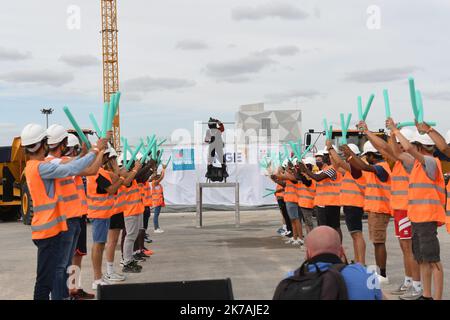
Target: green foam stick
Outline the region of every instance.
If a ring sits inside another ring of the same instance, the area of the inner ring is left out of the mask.
[[[391,113],[389,99],[388,90],[386,89],[384,89],[383,92],[385,107],[385,113],[386,119],[391,117]]]
[[[116,92],[114,104],[114,115],[118,114],[117,113],[118,107],[119,107],[119,103],[121,95],[121,92],[119,91],[117,92]]]
[[[373,101],[375,96],[376,95],[372,94],[370,96],[363,115],[363,120],[365,121],[369,112]]]
[[[169,156],[169,158],[165,165],[165,167],[167,167],[171,160],[171,156]]]
[[[287,145],[285,144],[282,146],[284,147],[285,157],[284,155],[285,159],[291,160],[290,159],[290,153],[288,151]]]
[[[143,143],[141,141],[140,143],[137,148],[136,148],[132,154],[131,158],[126,165],[126,169],[128,170],[130,169],[132,164],[135,160],[137,155],[142,147],[143,147]]]
[[[397,128],[402,129],[400,128],[407,127],[413,127],[415,126],[415,122],[409,121],[411,122],[402,122],[397,124]],[[430,121],[429,122],[425,122],[427,125],[432,126],[436,126],[437,124],[436,122]]]
[[[348,132],[348,128],[349,128],[352,116],[352,113],[349,113],[347,117],[346,128],[347,128],[347,132]]]
[[[96,120],[94,115],[92,114],[94,113],[90,113],[89,116],[90,119],[95,131],[97,132],[97,134],[99,137],[102,136],[102,132]]]
[[[159,143],[158,144],[157,146],[159,147],[168,140],[166,139],[165,139]]]
[[[164,152],[164,149],[161,149],[157,157],[157,163],[159,164],[161,163],[161,159]]]
[[[157,152],[156,139],[155,142],[152,147],[152,158],[153,160],[157,160]]]
[[[418,110],[418,113],[417,120],[419,123],[423,123],[423,118],[424,114],[423,105],[422,95],[420,91],[418,89],[416,92],[416,102]]]
[[[108,116],[108,112],[109,106],[108,102],[105,102],[104,105],[103,110],[102,127],[102,138],[105,138],[106,136],[107,128]]]
[[[273,189],[269,188],[265,188],[266,191],[276,191]]]
[[[145,163],[145,160],[146,162],[149,156],[150,150],[152,147],[153,146],[149,144],[145,149],[144,154],[143,152],[143,156],[141,160],[141,163]]]
[[[275,194],[275,191],[271,191],[271,192],[266,194],[266,195],[263,196],[263,198],[267,197],[273,194]]]
[[[302,154],[300,160],[303,159],[313,146],[311,143]]]
[[[91,145],[89,141],[75,119],[70,110],[67,106],[64,106],[63,109],[64,112],[73,126],[81,140],[83,141],[90,150],[91,146]]]
[[[323,124],[326,138],[328,139],[328,126],[327,121],[324,117],[323,122]]]
[[[109,107],[108,106],[107,123],[107,130],[105,131],[109,131],[112,130],[113,123],[114,117],[114,96],[113,94],[110,98]]]
[[[409,80],[410,97],[413,111],[415,119],[417,120],[418,116],[418,108],[416,98],[416,94],[415,83],[414,78],[410,77],[409,76],[408,82]]]
[[[340,113],[341,126],[342,136],[342,144],[347,144],[347,129],[345,121],[344,114],[342,113]]]
[[[300,156],[300,154],[299,154],[294,142],[292,141],[287,142],[289,143],[293,152],[298,159]]]
[[[358,96],[357,103],[358,108],[358,112],[359,120],[362,121],[363,119],[362,102],[362,97],[360,96]]]

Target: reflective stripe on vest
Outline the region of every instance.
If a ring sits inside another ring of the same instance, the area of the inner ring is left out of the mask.
[[[343,206],[347,206],[358,207],[362,208],[364,205],[364,194],[366,186],[365,185],[365,180],[363,175],[357,179],[353,178],[350,171],[346,171],[342,180],[340,192],[340,204]]]
[[[96,176],[91,176],[87,177],[87,200],[88,204],[87,213],[89,218],[93,218],[106,219],[110,218],[115,213],[114,206],[114,196],[102,194],[97,194],[97,186],[98,188],[97,179],[101,175],[111,183],[113,182],[108,172],[104,169],[100,168]]]
[[[406,211],[408,207],[408,199],[407,194],[408,196],[409,180],[409,173],[408,173],[400,160],[396,161],[392,170],[392,174],[391,176],[392,180],[391,185],[391,206],[393,210],[402,210]]]
[[[366,182],[365,194],[364,199],[364,211],[367,212],[375,213],[392,214],[390,202],[391,196],[391,169],[386,161],[383,161],[376,164],[377,166],[381,166],[388,173],[388,178],[386,182],[382,182],[375,173],[371,172],[363,172]]]
[[[60,194],[58,194],[59,188],[55,188],[55,193],[52,199],[50,198],[47,193],[44,183],[39,172],[39,165],[45,161],[30,160],[26,162],[25,173],[26,180],[33,204],[33,211],[34,213],[31,224],[32,238],[34,240],[38,240],[51,238],[59,234],[60,232],[68,230],[65,216],[60,213],[60,206],[58,206],[58,201]]]
[[[336,171],[336,180],[331,180],[331,178],[327,178],[321,181],[318,181],[316,185],[316,194],[314,204],[316,206],[340,206],[340,191],[343,177],[342,174]],[[323,171],[333,168],[331,166],[324,166]]]
[[[312,179],[310,188],[303,184],[297,189],[298,191],[298,201],[297,203],[299,207],[308,209],[312,209],[314,206],[314,201],[316,193],[316,182]]]
[[[446,222],[446,213],[444,208],[446,197],[442,191],[445,187],[445,182],[443,176],[440,160],[435,157],[436,165],[436,176],[434,180],[429,178],[422,164],[417,159],[415,162],[410,177],[408,193],[408,216],[411,221],[416,223],[429,222],[437,222],[439,226]]]
[[[141,214],[143,214],[145,209],[143,204],[142,201],[139,187],[135,179],[132,183],[130,187],[130,188],[127,189],[126,202],[124,209],[124,215],[125,217],[130,216]]]
[[[152,206],[155,207],[164,207],[165,205],[163,192],[163,188],[161,184],[158,184],[152,183]]]
[[[287,202],[296,203],[298,202],[297,189],[296,184],[288,180],[286,180],[286,185],[284,195],[284,201]]]

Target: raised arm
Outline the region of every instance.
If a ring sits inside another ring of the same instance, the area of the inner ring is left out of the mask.
[[[435,142],[437,148],[444,154],[448,157],[450,157],[450,147],[446,142],[443,136],[437,131],[433,128],[429,126],[425,123],[420,124],[416,122],[416,126],[419,131],[419,132],[428,134],[431,139]]]
[[[383,156],[385,158],[391,161],[396,161],[396,157],[395,157],[391,148],[389,144],[381,138],[369,130],[366,123],[364,121],[360,121],[358,124],[358,128],[362,128],[364,133],[372,144]]]
[[[425,161],[424,157],[411,143],[408,139],[407,140],[396,126],[394,126],[392,132],[395,136],[399,139],[400,143],[405,151],[406,152],[410,154],[421,163],[423,164]],[[389,120],[395,123],[391,117]]]
[[[307,166],[306,166],[302,163],[300,163],[299,166],[301,171],[303,172],[312,179],[318,182],[319,182],[328,178],[330,178],[328,175],[323,172],[322,172],[318,174],[314,173],[310,170],[309,170]]]

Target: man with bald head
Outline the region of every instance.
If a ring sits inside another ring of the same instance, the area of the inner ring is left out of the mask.
[[[288,273],[288,277],[280,283],[275,293],[274,299],[283,299],[283,290],[293,284],[302,281],[302,277],[307,277],[311,278],[311,274],[317,272],[317,268],[324,274],[334,265],[340,265],[341,269],[333,268],[335,270],[339,270],[347,290],[347,295],[349,300],[381,300],[383,297],[376,274],[358,263],[347,265],[344,250],[341,244],[338,232],[334,229],[328,226],[319,226],[312,230],[307,236],[305,240],[306,254],[306,259],[304,263],[300,268],[293,272]],[[338,282],[333,282],[327,281],[327,291],[336,292],[336,297],[329,293],[323,292],[321,296],[325,299],[343,299],[339,293]],[[329,288],[330,284],[337,286],[334,288]],[[297,279],[290,282],[291,277]],[[299,272],[303,268],[304,273]],[[321,286],[323,291],[324,285]],[[290,295],[289,299],[293,298]]]

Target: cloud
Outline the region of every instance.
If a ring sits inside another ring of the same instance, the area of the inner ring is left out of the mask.
[[[70,66],[75,67],[86,67],[90,66],[99,65],[101,61],[95,56],[93,55],[62,55],[58,60]]]
[[[425,92],[424,94],[425,98],[427,98],[431,100],[437,100],[446,101],[450,101],[450,91],[437,91],[433,92]]]
[[[175,47],[176,49],[185,50],[203,50],[208,49],[208,45],[205,42],[196,40],[182,40],[178,42]]]
[[[279,103],[287,101],[298,98],[313,99],[321,95],[318,91],[314,90],[292,90],[287,92],[279,93],[275,93],[266,95],[265,98],[270,102],[275,103]]]
[[[270,56],[270,55],[289,56],[293,56],[299,53],[300,53],[300,49],[296,46],[292,45],[287,45],[283,46],[280,46],[266,49],[258,53],[259,54]]]
[[[174,90],[191,87],[195,86],[197,84],[193,81],[184,79],[172,78],[156,78],[145,76],[134,78],[124,81],[123,86],[127,91],[134,92],[146,92],[153,91],[170,90]]]
[[[398,80],[405,79],[412,73],[419,68],[414,66],[407,66],[403,67],[393,68],[378,69],[359,71],[352,72],[347,74],[345,78],[346,82],[347,81],[366,83],[372,83]]]
[[[254,7],[250,7],[246,6],[238,7],[232,10],[232,18],[237,21],[246,20],[261,20],[267,18],[277,18],[287,20],[303,20],[309,17],[308,13],[300,9],[295,6],[285,3],[277,3],[273,2],[273,3],[262,4],[258,6]]]
[[[67,72],[60,72],[49,70],[24,70],[20,71],[15,71],[7,73],[0,74],[0,79],[6,82],[15,83],[27,83],[41,85],[47,85],[57,87],[61,86],[70,82],[74,80],[74,74]]]
[[[3,47],[0,47],[0,61],[16,61],[30,59],[32,56],[31,52],[21,52],[15,49],[11,49]]]
[[[252,55],[240,59],[230,60],[218,63],[210,63],[206,65],[206,69],[205,71],[207,75],[218,80],[229,82],[241,82],[248,81],[247,75],[257,73],[261,71],[268,66],[275,63],[275,61],[266,56],[258,55]]]

